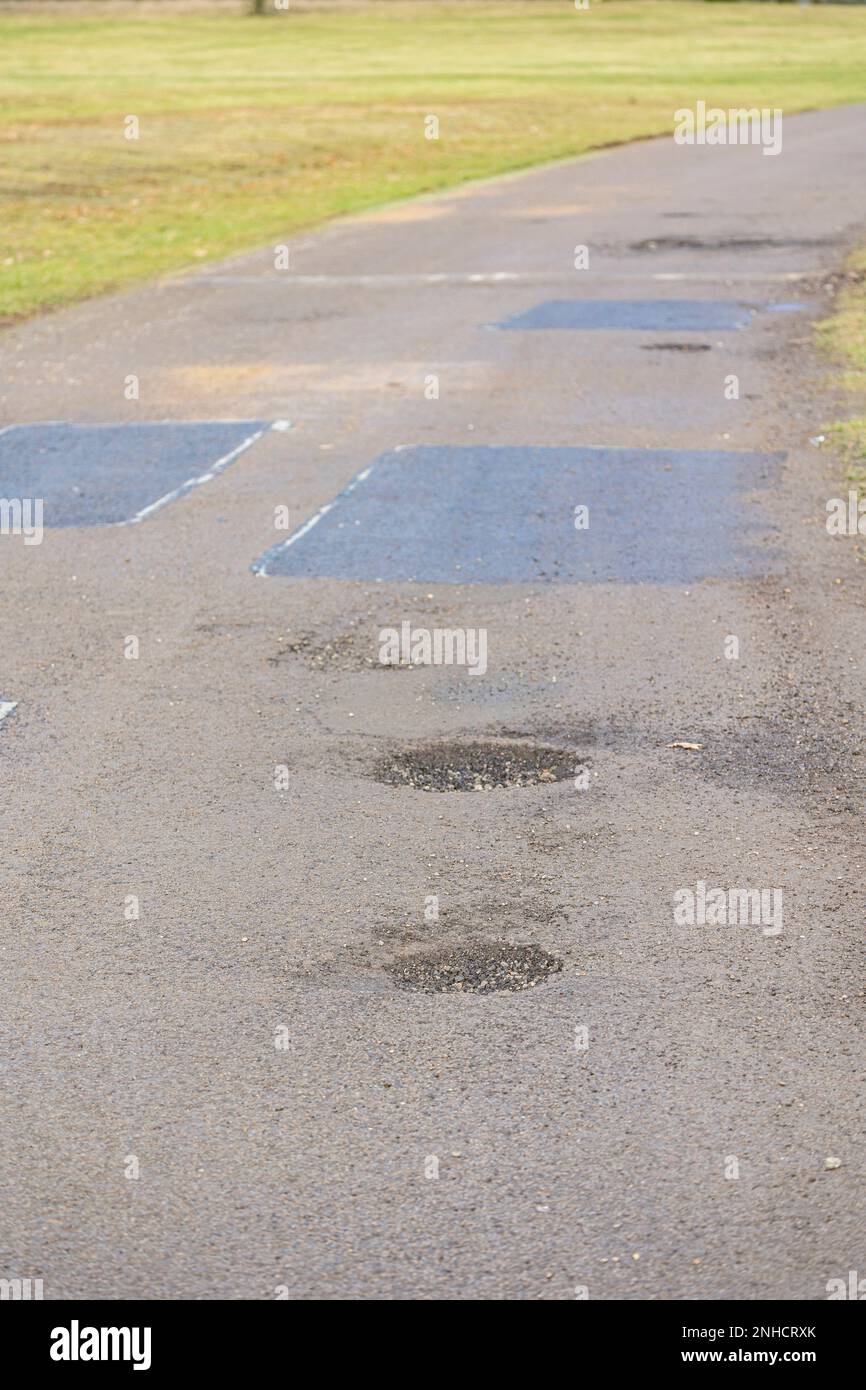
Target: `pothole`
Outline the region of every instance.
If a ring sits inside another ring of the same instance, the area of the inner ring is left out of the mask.
[[[475,741],[455,743],[433,743],[395,750],[381,757],[373,769],[376,780],[393,786],[408,786],[423,790],[441,792],[471,792],[558,782],[573,776],[580,761],[576,754],[557,748],[527,743]]]
[[[458,993],[473,994],[514,993],[539,985],[562,969],[562,961],[539,946],[494,943],[455,949],[443,949],[423,955],[415,955],[384,967],[395,985],[402,989],[425,993]]]
[[[712,350],[711,344],[683,342],[665,342],[661,343],[642,344],[643,350],[675,351],[688,352],[699,352]]]
[[[636,252],[667,250],[739,251],[743,252],[774,249],[810,249],[835,243],[820,239],[808,238],[780,239],[769,237],[734,236],[714,238],[706,238],[683,236],[659,236],[631,243],[628,250]]]
[[[380,668],[376,653],[366,634],[350,630],[328,639],[309,633],[304,633],[282,644],[275,653],[267,658],[270,665],[278,666],[292,659],[299,659],[312,669],[356,672]],[[393,667],[382,667],[382,669],[401,669]]]

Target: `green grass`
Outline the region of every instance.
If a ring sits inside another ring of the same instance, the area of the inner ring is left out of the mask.
[[[786,111],[866,100],[866,11],[858,7],[614,1],[577,12],[567,0],[487,0],[479,4],[369,4],[347,9],[280,12],[264,19],[224,13],[158,14],[0,13],[0,315],[11,318],[269,241],[336,215],[615,142],[672,130],[672,111],[702,98],[713,104],[779,106]],[[142,137],[128,142],[123,133],[125,115],[139,117]],[[423,139],[424,117],[439,116],[440,140]]]
[[[837,382],[849,394],[853,411],[866,410],[866,247],[851,258],[848,268],[855,276],[837,295],[833,314],[818,326],[819,342],[838,369]],[[831,426],[827,432],[847,467],[846,481],[858,486],[866,486],[866,414],[857,413]]]

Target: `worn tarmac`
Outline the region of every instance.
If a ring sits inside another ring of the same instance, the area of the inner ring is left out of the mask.
[[[112,497],[100,450],[60,447],[61,507],[46,493],[43,543],[0,534],[0,881],[3,898],[3,1119],[0,1125],[0,1277],[42,1277],[46,1298],[314,1299],[575,1299],[825,1299],[827,1281],[864,1269],[863,574],[856,541],[826,535],[825,500],[840,494],[840,463],[810,441],[837,412],[811,330],[830,302],[828,278],[866,229],[866,108],[787,117],[782,155],[652,141],[416,201],[411,218],[373,212],[295,239],[286,273],[269,249],[2,331],[0,426],[185,426],[190,457],[148,456],[173,499],[131,526],[128,512],[93,511]],[[675,893],[699,885],[783,890],[784,927],[676,923]],[[382,630],[486,630],[487,668],[379,662]],[[659,300],[714,305],[645,326],[542,327],[538,306],[576,301],[596,325],[603,304]],[[574,766],[501,784],[470,763],[476,745],[495,744],[512,767],[537,743]],[[225,469],[206,429],[263,430]],[[0,494],[35,461],[0,433]],[[424,751],[433,786],[378,775]],[[123,452],[138,509],[157,499]],[[378,528],[376,545],[346,535],[365,517]],[[254,569],[273,549],[296,564]],[[589,269],[574,270],[575,245],[589,247]]]

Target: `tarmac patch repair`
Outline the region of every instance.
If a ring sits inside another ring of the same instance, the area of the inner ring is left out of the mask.
[[[0,432],[0,496],[42,499],[45,529],[135,523],[218,475],[272,426],[270,422],[246,421],[204,422],[168,422],[92,425],[53,423],[17,425]]]
[[[743,304],[722,300],[686,300],[664,299],[636,300],[575,300],[547,301],[501,322],[498,327],[509,330],[633,330],[657,332],[674,331],[722,331],[742,329],[748,325],[753,311]]]
[[[507,584],[600,582],[682,584],[715,577],[734,577],[767,569],[766,527],[760,528],[743,495],[772,481],[781,456],[739,452],[596,448],[451,447],[422,446],[388,452],[356,476],[344,491],[252,566],[259,575],[398,582]]]

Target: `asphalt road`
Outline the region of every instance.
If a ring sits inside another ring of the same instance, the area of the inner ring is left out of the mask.
[[[835,413],[810,326],[829,304],[828,278],[866,228],[866,108],[786,118],[782,154],[647,142],[344,221],[291,243],[289,271],[275,271],[272,249],[4,331],[1,425],[19,427],[0,435],[0,494],[45,499],[42,543],[0,535],[0,879],[3,901],[0,1277],[42,1277],[45,1298],[558,1299],[825,1299],[827,1280],[865,1272],[863,1112],[863,579],[855,542],[826,535],[825,501],[840,494],[840,465],[810,441]],[[771,922],[683,924],[674,909],[696,886],[782,891]],[[380,663],[384,630],[460,630],[474,643],[475,666]]]

